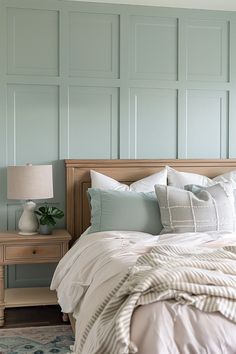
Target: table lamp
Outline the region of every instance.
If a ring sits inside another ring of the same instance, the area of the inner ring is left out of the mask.
[[[7,166],[7,195],[8,199],[25,200],[25,204],[23,206],[23,212],[19,221],[19,234],[24,235],[30,235],[37,234],[38,226],[38,221],[34,211],[36,207],[36,203],[32,200],[40,199],[44,199],[53,198],[53,186],[52,169],[52,165],[34,165],[29,164],[22,166]]]

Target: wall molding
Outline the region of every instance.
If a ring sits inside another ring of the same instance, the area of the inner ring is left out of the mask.
[[[7,164],[42,163],[54,163],[55,201],[63,210],[65,205],[65,180],[63,159],[68,158],[220,158],[236,157],[236,76],[236,12],[227,12],[98,3],[59,0],[0,0],[0,58],[0,180],[0,230],[16,226],[15,215],[7,201],[6,192],[6,168]],[[33,275],[19,269],[10,273],[9,284],[30,284]],[[41,275],[37,273],[40,283],[49,281],[44,269]],[[16,278],[14,272],[21,275]]]

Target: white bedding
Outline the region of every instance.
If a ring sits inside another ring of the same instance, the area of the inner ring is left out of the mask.
[[[169,234],[158,236],[135,232],[123,232],[114,231],[110,232],[101,232],[83,236],[66,255],[58,265],[52,281],[51,288],[57,290],[59,302],[63,312],[72,312],[77,320],[76,327],[76,340],[80,342],[80,334],[85,323],[95,312],[97,304],[103,301],[104,296],[112,287],[113,283],[121,279],[129,267],[134,265],[138,257],[156,245],[167,244],[181,245],[194,247],[198,246],[209,247],[220,247],[231,244],[236,244],[236,234],[229,234],[212,232],[206,233]],[[150,305],[141,306],[135,310],[132,320],[131,331],[131,339],[137,345],[139,354],[191,354],[198,353],[221,354],[236,354],[236,325],[218,313],[204,313],[190,306],[182,305],[172,301],[161,301]],[[76,353],[85,354],[91,354],[85,346],[82,352],[76,344]]]

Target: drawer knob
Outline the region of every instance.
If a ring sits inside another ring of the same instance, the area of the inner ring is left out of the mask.
[[[36,250],[33,250],[32,253],[33,254],[35,255],[36,254]]]

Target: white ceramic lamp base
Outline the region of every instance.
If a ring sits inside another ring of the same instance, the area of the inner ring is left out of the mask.
[[[26,201],[23,207],[23,212],[19,221],[19,234],[22,235],[30,235],[37,234],[38,226],[39,228],[38,220],[34,212],[36,205],[33,201]]]

